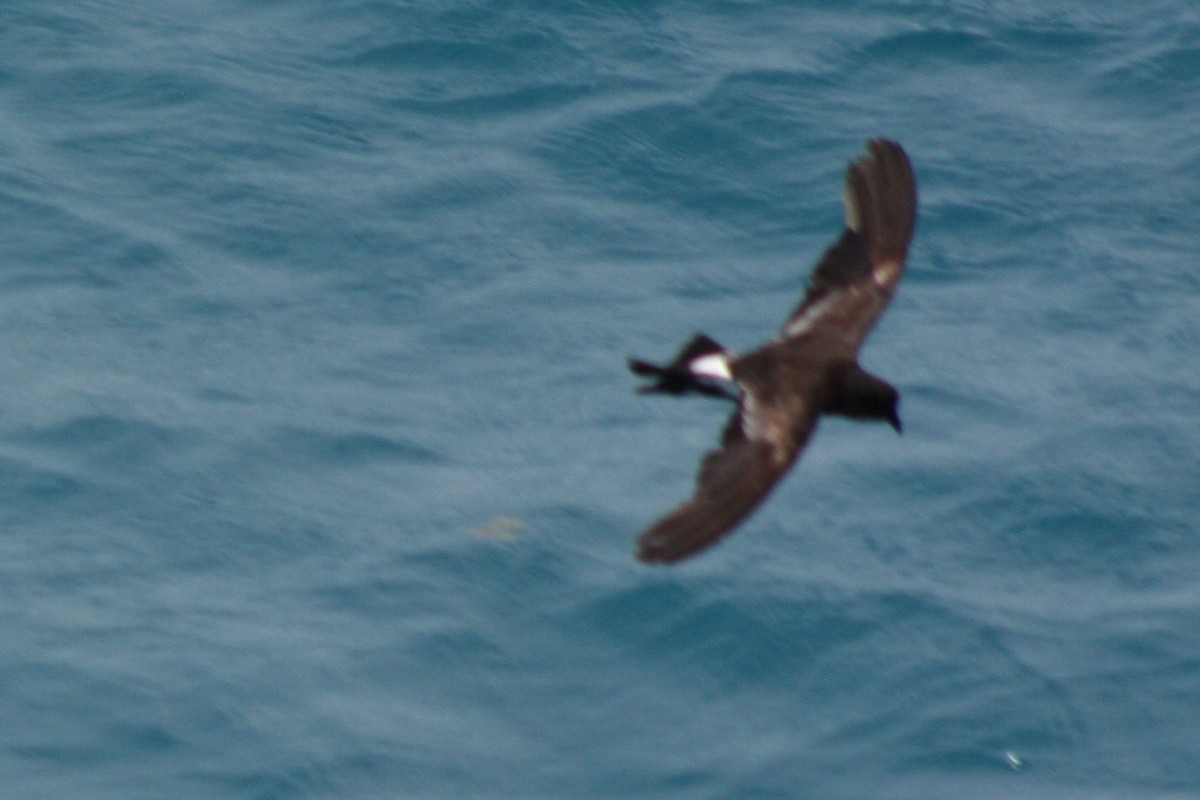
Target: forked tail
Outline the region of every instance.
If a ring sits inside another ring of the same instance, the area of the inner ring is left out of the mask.
[[[702,370],[698,372],[697,367],[706,363],[706,359],[713,358],[715,363],[722,363],[726,352],[722,346],[706,335],[701,334],[694,337],[669,364],[664,366],[633,358],[628,359],[629,369],[636,375],[652,379],[651,383],[638,387],[637,392],[643,394],[666,394],[681,396],[692,393],[734,400],[738,399],[736,394],[720,383],[717,375]]]

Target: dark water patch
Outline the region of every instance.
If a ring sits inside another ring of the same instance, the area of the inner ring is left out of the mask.
[[[73,285],[90,288],[112,288],[128,280],[156,280],[163,275],[181,276],[173,262],[173,256],[158,242],[120,229],[114,222],[92,213],[86,203],[71,203],[60,206],[33,203],[23,199],[15,201],[21,215],[29,217],[29,223],[13,233],[5,245],[11,265],[1,280],[11,291]]]
[[[72,500],[88,493],[91,487],[86,479],[64,467],[39,464],[37,459],[12,454],[0,459],[0,480],[3,484],[5,493],[12,492],[12,499],[25,498],[34,501],[37,506],[54,505]],[[14,502],[9,505],[11,511],[21,504]]]
[[[116,466],[153,456],[184,440],[184,432],[143,420],[136,420],[109,414],[94,414],[74,418],[38,429],[31,429],[15,434],[12,438],[25,444],[46,448],[64,453],[83,454],[89,462],[100,464],[105,463]]]
[[[1194,102],[1197,95],[1197,81],[1200,76],[1200,40],[1195,31],[1195,19],[1192,23],[1156,30],[1153,36],[1122,41],[1122,47],[1108,58],[1095,71],[1094,91],[1105,100],[1117,103],[1137,117],[1146,116],[1146,104],[1152,105],[1159,113],[1178,112]]]
[[[913,30],[903,30],[868,42],[861,53],[854,57],[872,65],[891,63],[907,67],[917,62],[926,63],[931,59],[959,70],[968,65],[972,67],[993,65],[1004,60],[1005,50],[991,34],[977,28],[965,27],[937,27],[931,26]]]
[[[590,95],[590,87],[552,85],[511,88],[501,87],[471,95],[461,92],[451,97],[426,97],[404,98],[395,101],[394,106],[398,112],[424,114],[452,119],[457,123],[463,120],[474,120],[495,123],[507,117],[525,118],[536,116],[540,112],[560,109]]]
[[[667,206],[719,226],[736,228],[740,220],[761,213],[767,205],[756,185],[744,175],[755,168],[744,146],[746,140],[722,116],[721,108],[700,108],[669,101],[593,119],[541,141],[537,150],[538,156],[557,165],[568,181],[599,180],[607,184],[611,193],[634,203],[651,197],[666,199]]]
[[[211,88],[198,81],[193,73],[174,71],[148,71],[143,65],[136,68],[79,66],[49,73],[41,77],[39,91],[52,92],[66,104],[83,114],[93,108],[109,108],[114,105],[127,107],[131,111],[152,111],[160,113],[169,108],[193,105],[205,99]]]
[[[27,711],[36,711],[36,722],[26,727],[9,740],[9,750],[19,758],[67,774],[79,774],[79,770],[104,768],[113,764],[127,764],[130,752],[143,752],[148,759],[168,756],[182,744],[146,704],[153,701],[153,693],[117,672],[101,677],[95,672],[45,661],[28,663],[19,667],[8,666],[0,672],[0,680]]]
[[[396,461],[406,463],[435,464],[444,463],[444,459],[434,451],[411,441],[364,432],[335,434],[330,432],[288,426],[277,430],[272,437],[276,447],[286,454],[290,462],[295,464],[297,459],[331,465],[348,466]]]

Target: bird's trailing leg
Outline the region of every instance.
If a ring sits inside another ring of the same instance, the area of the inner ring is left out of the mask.
[[[706,335],[701,334],[694,337],[669,364],[662,366],[638,359],[628,359],[629,368],[634,374],[652,379],[651,383],[641,386],[637,391],[642,394],[659,393],[681,396],[692,393],[738,401],[738,396],[726,383],[733,380],[729,365],[729,354],[722,346]]]

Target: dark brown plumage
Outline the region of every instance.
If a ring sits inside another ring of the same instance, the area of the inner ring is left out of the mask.
[[[905,151],[894,141],[879,139],[867,143],[868,154],[849,165],[845,179],[845,230],[814,268],[808,291],[775,340],[741,357],[735,356],[704,335],[694,338],[671,364],[661,367],[638,360],[629,361],[633,372],[656,381],[640,391],[682,394],[691,392],[734,399],[739,405],[724,429],[719,448],[707,454],[702,461],[694,496],[645,531],[638,540],[638,558],[648,563],[676,562],[716,542],[744,520],[764,499],[805,448],[821,414],[834,414],[857,419],[886,421],[899,432],[898,394],[892,386],[862,370],[857,363],[858,350],[890,301],[902,274],[916,218],[917,196],[914,173]],[[730,379],[741,392],[735,395],[721,383]]]

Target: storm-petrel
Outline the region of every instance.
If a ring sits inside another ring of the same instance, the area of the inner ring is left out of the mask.
[[[844,186],[845,230],[816,266],[804,298],[774,341],[739,357],[703,334],[692,339],[669,365],[661,366],[630,358],[629,367],[636,374],[654,379],[639,392],[680,395],[695,393],[732,399],[739,405],[723,431],[720,448],[709,452],[702,460],[694,496],[645,531],[638,540],[638,559],[663,564],[680,560],[716,542],[747,517],[768,494],[805,448],[822,413],[858,419],[886,421],[899,433],[898,390],[864,370],[857,363],[858,350],[888,304],[903,273],[907,250],[914,230],[917,202],[915,177],[908,156],[897,142],[877,138],[867,143],[868,154],[848,165]]]

